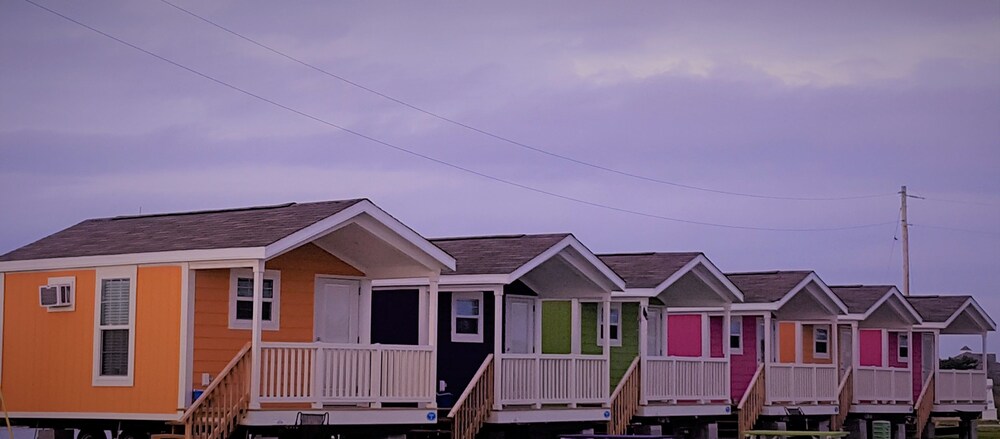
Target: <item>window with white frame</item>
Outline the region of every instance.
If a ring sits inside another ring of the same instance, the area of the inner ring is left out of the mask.
[[[483,343],[483,292],[457,292],[452,294],[452,304],[451,308],[452,322],[452,326],[451,342],[474,343]]]
[[[132,386],[133,380],[136,279],[134,267],[126,268],[102,269],[97,272],[95,318],[94,363],[93,384],[99,386]]]
[[[829,343],[829,329],[826,327],[814,326],[813,331],[814,357],[822,358],[826,358],[830,356]]]
[[[909,335],[906,333],[898,333],[897,336],[898,345],[897,360],[902,363],[908,362],[909,358]]]
[[[742,316],[733,316],[730,321],[729,336],[730,353],[741,355],[743,354],[743,323]]]
[[[611,303],[610,310],[610,326],[609,330],[610,334],[610,340],[609,344],[612,346],[621,346],[622,342],[621,335],[621,303]],[[598,328],[597,326],[598,335],[597,339],[599,344],[603,344],[604,340],[604,319],[603,304],[598,307]]]
[[[246,269],[231,269],[229,296],[229,329],[251,329],[253,317],[254,278],[252,270]],[[267,270],[263,273],[262,292],[261,315],[262,330],[278,330],[280,319],[280,272],[275,270]]]

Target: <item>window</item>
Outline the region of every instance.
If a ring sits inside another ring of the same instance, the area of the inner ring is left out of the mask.
[[[612,303],[610,310],[610,346],[621,346],[621,303]],[[603,307],[599,305],[598,310],[598,335],[597,333],[598,345],[603,344],[604,340],[604,318]]]
[[[136,288],[135,284],[136,272],[135,267],[101,269],[97,271],[95,316],[94,367],[93,385],[98,386],[131,386],[133,381],[135,307]]]
[[[909,335],[906,333],[897,333],[898,347],[898,356],[897,358],[899,362],[904,363],[908,361],[909,357]]]
[[[730,321],[730,326],[729,341],[731,353],[742,355],[743,351],[742,341],[743,337],[743,321],[741,316],[733,316]]]
[[[253,272],[248,269],[231,269],[229,324],[229,329],[251,329],[253,317],[253,301],[254,281]],[[263,275],[262,310],[262,330],[278,330],[280,317],[280,272],[273,270],[266,270]]]
[[[451,338],[452,342],[473,343],[483,343],[483,317],[482,313],[483,305],[483,292],[468,292],[466,293],[452,293],[452,331]]]
[[[829,357],[829,329],[825,327],[814,327],[813,331],[814,349],[814,357],[825,358]]]

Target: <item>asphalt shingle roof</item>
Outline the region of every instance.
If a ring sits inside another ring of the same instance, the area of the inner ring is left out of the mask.
[[[959,295],[955,296],[910,296],[906,298],[917,311],[925,322],[945,322],[972,296],[964,295]]]
[[[537,256],[572,234],[567,233],[556,234],[517,235],[443,238],[431,239],[430,241],[456,259],[456,270],[445,274],[461,275],[484,274],[510,274]]]
[[[778,301],[782,298],[803,280],[813,272],[809,271],[774,271],[772,272],[737,273],[726,274],[728,278],[744,293],[744,301],[750,303],[768,303]]]
[[[653,288],[659,285],[695,258],[703,254],[696,252],[676,253],[646,253],[597,255],[600,259],[626,281],[627,288]]]
[[[887,293],[894,287],[890,285],[856,285],[852,286],[830,286],[831,290],[841,299],[847,307],[849,313],[853,313],[862,314],[866,312]]]
[[[293,233],[358,203],[364,199],[354,199],[308,203],[296,203],[235,209],[189,212],[90,219],[0,256],[0,261],[8,261],[186,250],[228,248],[259,247],[271,244]]]

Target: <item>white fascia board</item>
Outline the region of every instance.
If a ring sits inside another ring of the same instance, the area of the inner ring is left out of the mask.
[[[727,289],[724,291],[715,291],[721,296],[726,295],[729,302],[740,302],[744,300],[743,294],[705,255],[701,254],[694,258],[654,288],[651,290],[655,291],[654,296],[658,295],[664,291],[686,274],[693,271],[699,266],[703,267],[722,284]]]
[[[703,254],[697,257],[696,260],[700,261],[701,265],[704,267],[716,278],[724,285],[734,300],[732,301],[744,301],[744,296],[741,290],[723,273]]]
[[[863,319],[867,319],[884,304],[893,298],[898,299],[891,303],[894,310],[905,317],[907,313],[912,324],[919,324],[924,322],[919,314],[894,286],[885,294],[863,314]],[[904,309],[900,313],[900,305]]]
[[[267,246],[265,252],[265,258],[272,258],[356,221],[358,215],[367,214],[379,222],[435,260],[441,266],[436,268],[442,268],[455,269],[455,259],[368,200],[363,200],[339,212],[287,236]],[[422,259],[416,256],[417,261]]]
[[[510,283],[522,277],[526,274],[540,265],[558,254],[568,247],[572,247],[579,253],[610,282],[620,291],[625,290],[625,281],[573,236],[569,235],[564,239],[543,252],[509,274],[507,283]],[[593,277],[585,270],[580,271],[589,277]],[[603,283],[597,280],[591,279],[599,284]]]
[[[505,275],[491,274],[479,274],[475,275],[441,275],[438,285],[505,285],[511,283],[509,276]]]
[[[636,298],[647,298],[654,297],[658,295],[658,291],[654,288],[625,288],[624,292],[613,292],[612,295],[613,297]]]
[[[973,315],[974,319],[979,320],[987,326],[989,330],[996,331],[996,324],[984,311],[973,298],[970,298],[945,322],[942,327],[946,328],[952,324],[958,317],[970,307],[978,313],[978,316]]]
[[[263,259],[265,254],[265,247],[248,247],[243,248],[208,249],[109,255],[42,259],[0,262],[0,271],[7,272],[40,271],[63,269],[88,268],[111,266],[132,265],[161,264],[193,262],[237,260],[256,260]]]
[[[838,316],[838,321],[862,321],[866,319],[866,315],[859,313],[848,313],[850,314],[842,315]]]
[[[757,303],[749,303],[745,302],[743,303],[734,303],[730,306],[733,311],[756,312],[771,312],[776,311],[780,308],[777,302]]]
[[[844,315],[848,314],[848,309],[841,299],[827,287],[823,281],[814,272],[811,273],[785,295],[781,300],[777,302],[778,308],[782,307],[796,295],[807,287],[811,283],[815,283],[826,296],[833,302],[837,309],[829,311],[834,311],[839,315]]]

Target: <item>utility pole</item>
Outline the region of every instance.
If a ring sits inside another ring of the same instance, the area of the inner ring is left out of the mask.
[[[900,192],[901,198],[901,211],[902,245],[903,267],[903,292],[904,296],[910,296],[909,254],[908,225],[907,218],[907,189],[905,185],[903,185]]]

